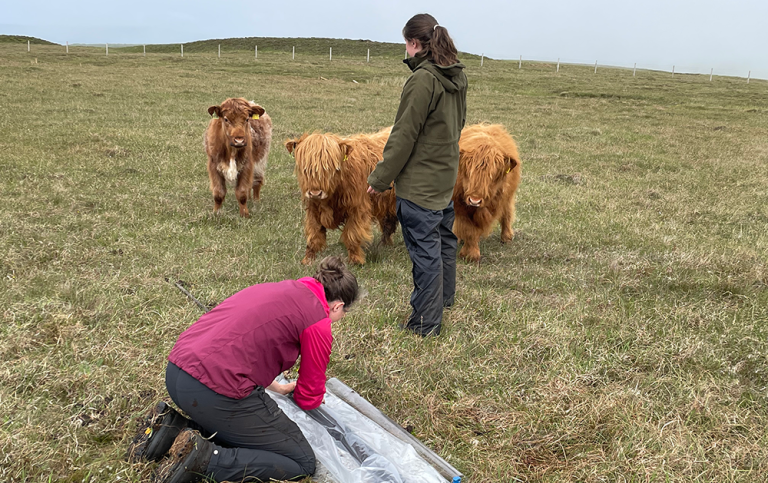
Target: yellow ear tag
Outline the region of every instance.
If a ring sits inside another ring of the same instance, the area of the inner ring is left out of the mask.
[[[511,170],[511,168],[508,168],[506,172],[508,174]]]
[[[346,161],[347,159],[347,155],[345,155],[343,160]]]
[[[253,114],[252,117],[254,119],[259,119],[259,115],[257,114]]]
[[[149,427],[145,430],[145,434],[148,435],[150,435],[152,432],[152,428],[149,428]]]

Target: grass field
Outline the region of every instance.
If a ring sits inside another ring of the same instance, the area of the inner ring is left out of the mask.
[[[399,233],[393,247],[371,246],[366,266],[354,269],[367,295],[335,329],[335,343],[329,373],[352,387],[466,474],[470,482],[701,482],[765,482],[768,463],[768,82],[653,72],[566,65],[557,74],[553,64],[492,61],[468,57],[468,122],[502,122],[517,137],[523,162],[515,240],[502,246],[498,230],[481,245],[481,264],[459,263],[457,303],[446,317],[442,336],[426,341],[399,331],[396,325],[409,314],[410,262]],[[165,359],[177,336],[201,314],[169,281],[181,280],[203,303],[214,304],[250,284],[310,275],[313,268],[300,265],[305,245],[298,188],[283,140],[306,131],[327,130],[344,134],[371,131],[392,123],[407,70],[394,48],[365,62],[366,44],[345,44],[329,63],[325,47],[291,60],[291,40],[272,48],[224,50],[220,60],[211,49],[141,53],[134,49],[71,48],[68,56],[60,46],[0,44],[0,363],[0,481],[147,481],[152,467],[127,464],[122,457],[140,416],[165,394]],[[213,216],[202,142],[208,107],[234,95],[256,100],[271,114],[275,127],[262,201],[252,206],[252,219],[240,219],[231,191],[219,216]],[[335,231],[324,254],[346,254]]]

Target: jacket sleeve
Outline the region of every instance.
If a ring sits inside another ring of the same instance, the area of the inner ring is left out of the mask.
[[[466,120],[467,104],[466,100],[467,92],[467,87],[466,74],[462,72],[465,80],[464,85],[466,86],[462,90],[462,116],[461,129],[465,128]]]
[[[315,409],[322,403],[325,392],[326,376],[326,370],[329,362],[333,339],[331,331],[331,321],[328,317],[306,328],[300,335],[300,347],[301,359],[297,383],[293,394],[294,400],[298,406],[305,410]]]
[[[434,76],[426,70],[417,70],[408,80],[404,87],[394,125],[383,152],[383,160],[378,163],[375,169],[368,178],[369,185],[380,192],[390,189],[390,184],[400,173],[410,157],[417,139],[423,127],[429,112],[434,91]]]

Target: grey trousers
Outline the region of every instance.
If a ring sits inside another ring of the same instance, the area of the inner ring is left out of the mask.
[[[310,475],[315,472],[315,457],[314,452],[296,424],[285,415],[262,387],[258,387],[248,396],[242,399],[233,399],[216,393],[169,361],[166,372],[166,386],[173,401],[191,417],[190,428],[200,431],[203,436],[212,438],[215,448],[206,473],[217,481],[249,481],[290,480]]]
[[[412,312],[406,324],[405,328],[423,336],[440,334],[442,321],[443,309],[452,305],[454,301],[455,293],[457,238],[452,231],[455,216],[452,200],[446,209],[436,211],[423,208],[413,202],[397,197],[397,216],[402,228],[403,237],[411,259],[414,288],[410,298]]]

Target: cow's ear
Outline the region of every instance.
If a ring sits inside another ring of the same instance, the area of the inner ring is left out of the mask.
[[[510,157],[511,158],[506,158],[507,168],[507,173],[509,172],[516,167],[519,163],[519,161],[515,159]]]
[[[344,160],[347,160],[348,156],[352,153],[353,149],[353,146],[349,142],[345,140],[341,140],[339,143],[341,149],[344,156]]]
[[[290,139],[286,141],[285,142],[285,146],[289,154],[293,154],[294,151],[299,143],[300,142],[296,139]]]
[[[261,106],[257,104],[251,104],[250,113],[250,117],[257,118],[261,116],[265,113],[265,109]]]
[[[216,105],[217,106],[209,106],[208,111],[209,115],[213,116],[214,114],[218,117],[221,117],[221,111],[220,106]]]

